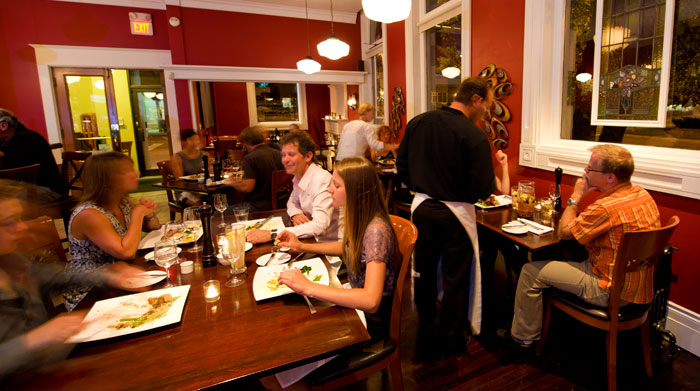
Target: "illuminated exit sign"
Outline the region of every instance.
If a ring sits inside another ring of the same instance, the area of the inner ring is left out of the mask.
[[[129,12],[130,26],[132,35],[142,35],[153,36],[153,26],[151,16],[150,14],[143,13]]]

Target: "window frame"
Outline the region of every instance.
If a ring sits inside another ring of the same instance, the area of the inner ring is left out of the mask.
[[[302,129],[308,129],[307,108],[306,102],[305,83],[300,83],[271,82],[269,83],[281,84],[296,84],[297,88],[297,97],[299,116],[299,121],[258,121],[255,88],[255,82],[246,82],[247,98],[249,117],[249,122],[252,126],[259,125],[265,128],[285,128],[292,124],[299,124]]]
[[[563,81],[564,29],[566,0],[526,0],[525,9],[524,51],[523,64],[522,129],[518,163],[523,166],[552,171],[559,166],[569,175],[580,176],[590,157],[589,148],[600,143],[594,142],[561,139],[561,132]],[[696,199],[700,199],[700,151],[625,144],[624,147],[631,151],[635,159],[634,182],[648,189]]]

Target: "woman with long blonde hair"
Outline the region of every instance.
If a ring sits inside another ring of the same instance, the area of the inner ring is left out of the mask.
[[[80,203],[73,212],[69,220],[67,233],[70,249],[66,273],[89,272],[107,264],[111,264],[118,260],[132,259],[136,254],[142,231],[149,231],[160,228],[160,224],[155,214],[156,205],[152,201],[141,199],[137,205],[126,196],[138,187],[138,173],[134,168],[131,159],[122,153],[113,151],[93,155],[87,159],[82,176],[84,187]],[[91,287],[82,287],[65,291],[66,307],[71,311],[89,291]]]

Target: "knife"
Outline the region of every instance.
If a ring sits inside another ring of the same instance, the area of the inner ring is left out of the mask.
[[[544,228],[542,228],[536,225],[536,224],[525,219],[519,218],[518,221],[525,224],[530,227],[538,231],[542,231],[546,229]]]
[[[287,264],[289,270],[290,269],[291,269],[292,264],[296,261],[301,258],[307,253],[304,252],[302,252],[295,257]]]
[[[268,216],[264,220],[257,222],[259,223],[254,224],[252,228],[254,229],[258,229],[264,225],[266,223],[272,218],[272,216]]]

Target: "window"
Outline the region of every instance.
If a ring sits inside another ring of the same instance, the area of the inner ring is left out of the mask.
[[[378,45],[382,43],[382,23],[373,20],[369,20],[369,41],[371,46]]]
[[[461,62],[461,15],[457,15],[431,28],[426,31],[426,61],[428,101],[427,105],[429,110],[437,109],[452,102],[454,96],[460,84]]]
[[[247,82],[249,114],[251,125],[259,124],[263,126],[272,128],[277,127],[283,127],[293,123],[300,123],[306,127],[306,110],[304,89],[303,84],[295,83]]]
[[[383,60],[383,53],[381,52],[371,58],[372,72],[374,78],[373,85],[373,89],[374,105],[376,109],[375,120],[376,123],[382,123],[385,115],[384,83]]]
[[[448,0],[425,0],[425,12],[429,12],[435,9],[448,2]]]
[[[672,44],[667,46],[671,51],[669,87],[668,94],[667,119],[663,127],[650,128],[589,125],[592,102],[592,81],[576,81],[576,76],[585,72],[585,61],[590,61],[588,43],[593,37],[590,31],[595,25],[585,20],[587,16],[577,21],[577,15],[584,8],[593,19],[596,2],[577,0],[544,0],[526,2],[523,79],[523,119],[519,161],[521,165],[548,170],[561,166],[567,174],[580,175],[590,155],[589,148],[597,142],[622,142],[634,154],[636,167],[633,181],[649,189],[700,199],[700,149],[695,146],[698,142],[698,121],[700,110],[697,104],[699,87],[696,66],[688,65],[695,61],[700,50],[697,39],[699,20],[697,0],[676,0],[672,20],[674,32]],[[651,0],[625,0],[624,4],[640,5],[650,4]],[[659,3],[654,1],[657,12]],[[638,57],[639,39],[636,53]]]

